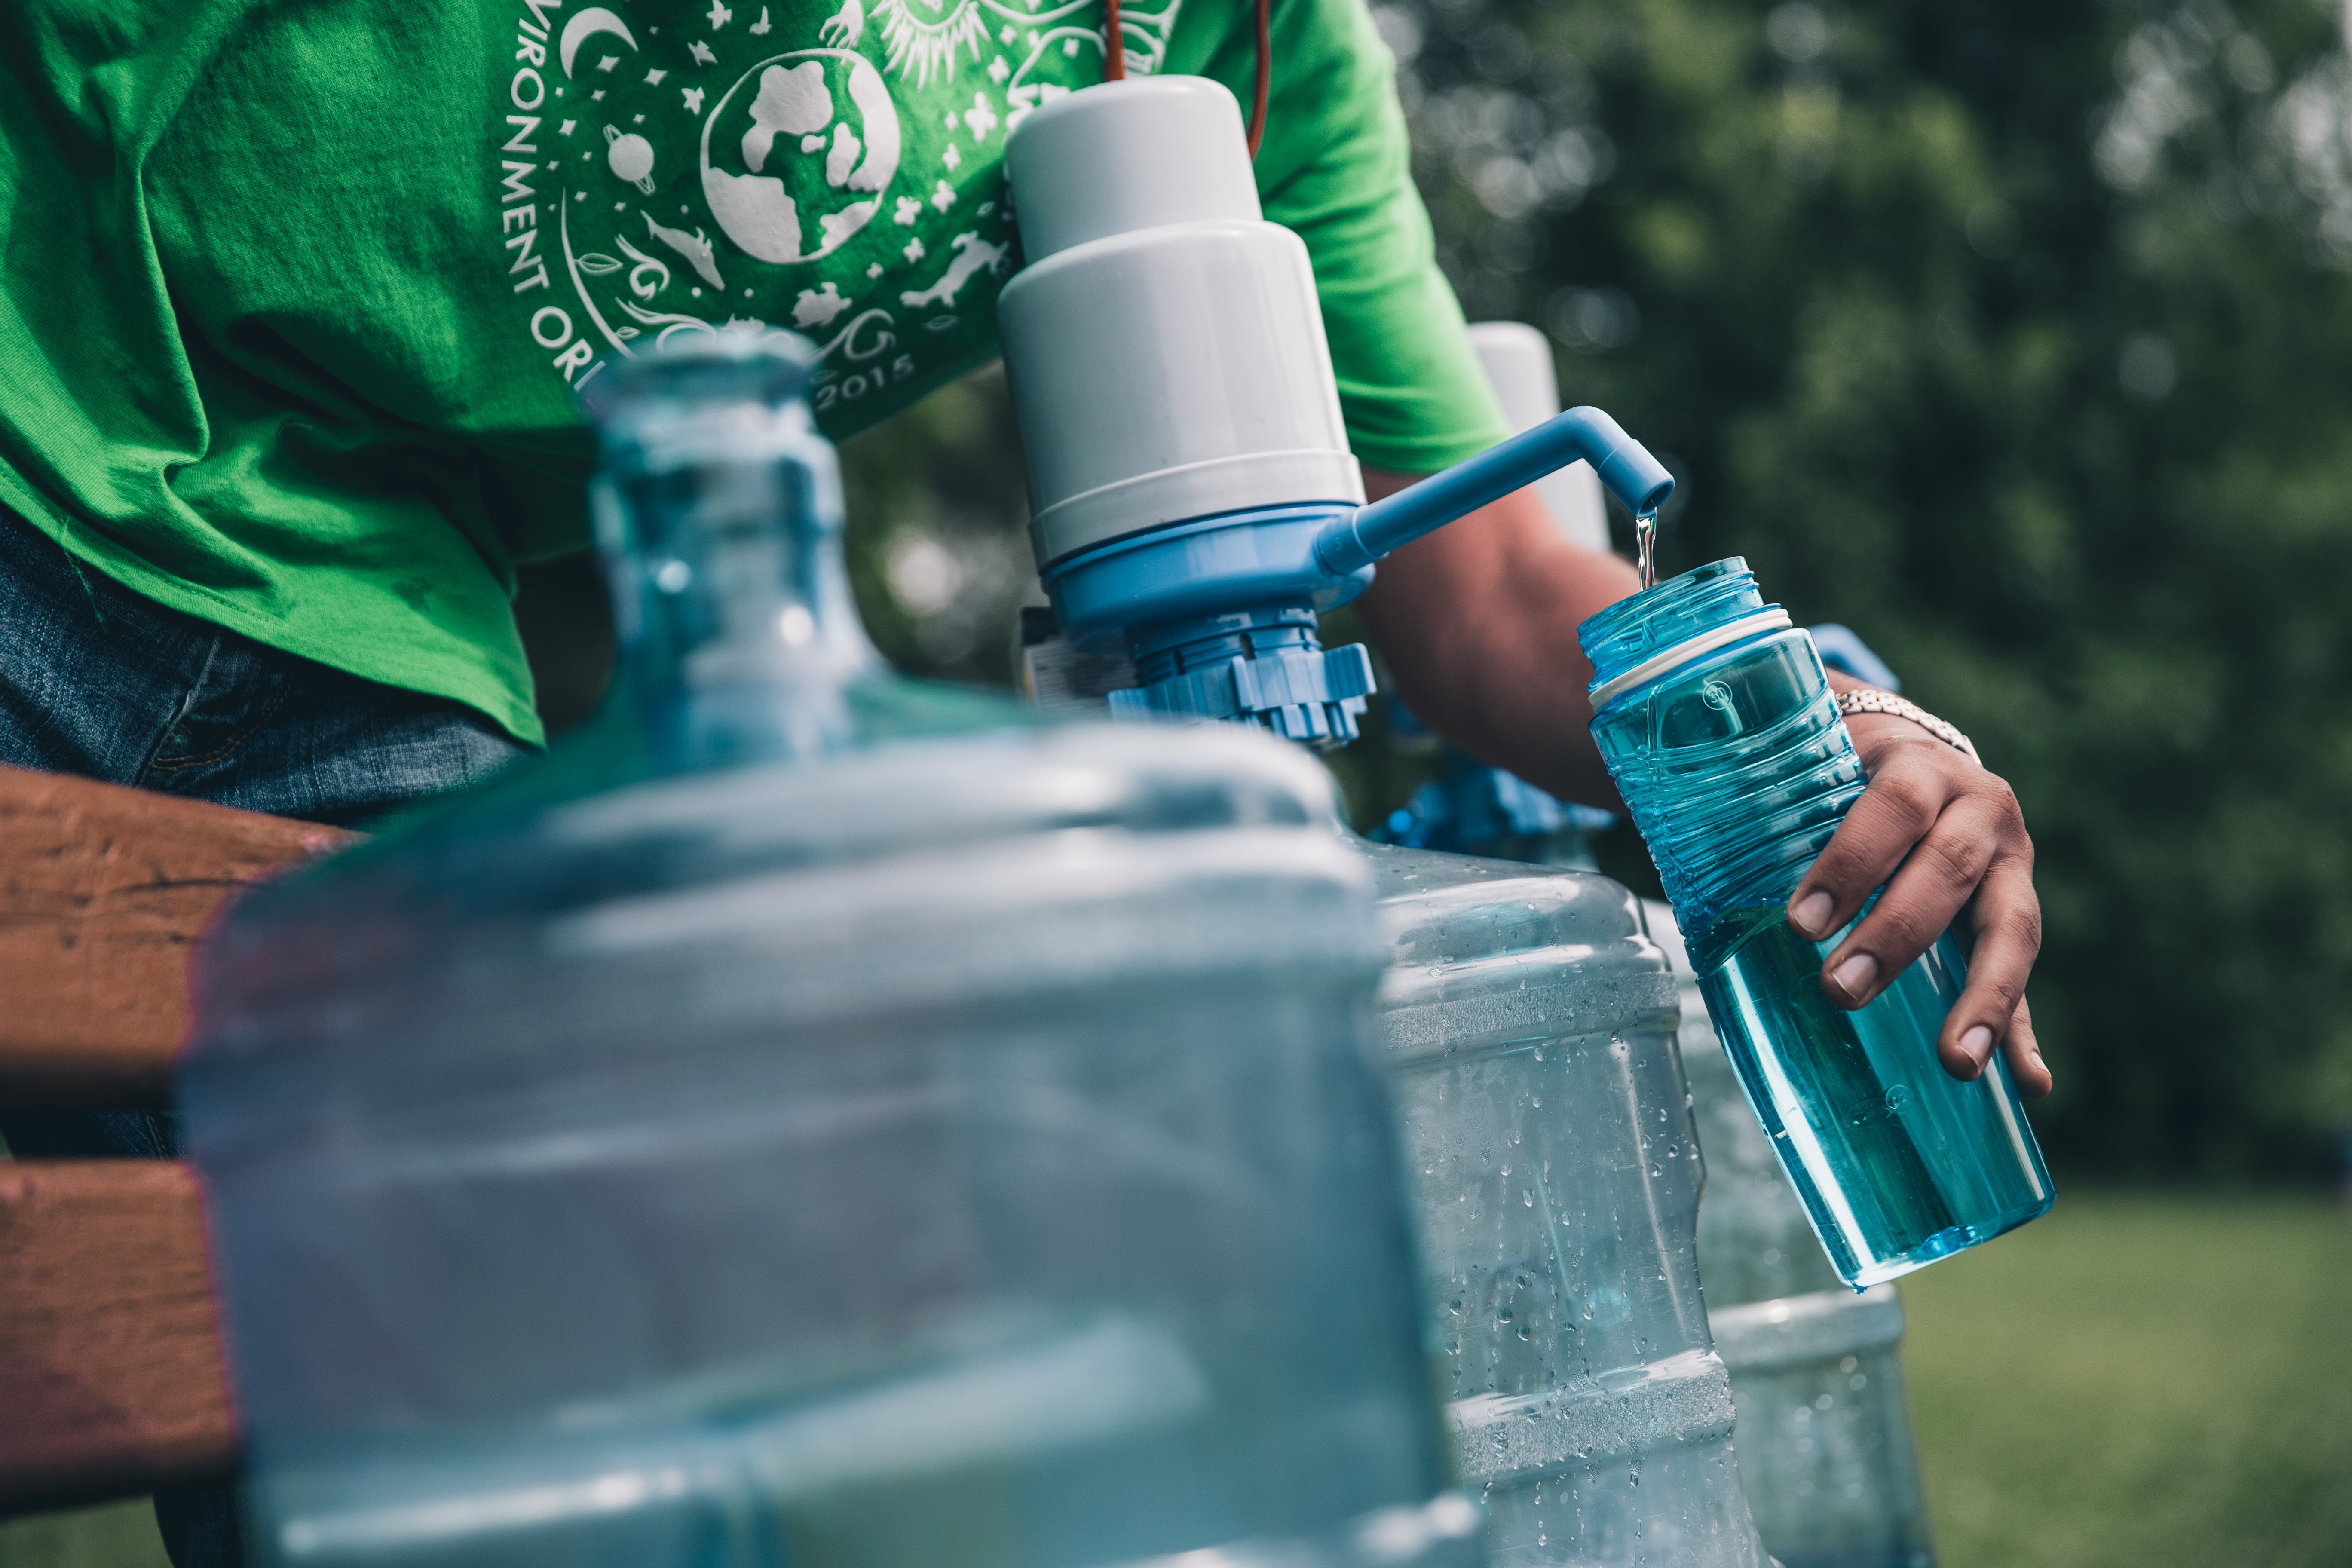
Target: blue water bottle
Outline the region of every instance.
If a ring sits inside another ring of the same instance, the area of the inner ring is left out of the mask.
[[[1846,1012],[1822,994],[1819,969],[1845,931],[1816,943],[1787,925],[1785,902],[1867,784],[1813,643],[1778,605],[1766,605],[1744,561],[1734,557],[1692,571],[1619,603],[1582,624],[1579,639],[1594,667],[1592,734],[1659,870],[1727,1055],[1838,1273],[1856,1289],[1895,1278],[2037,1218],[2053,1202],[2051,1180],[2000,1056],[1973,1083],[1953,1079],[1937,1061],[1935,1040],[1964,980],[1964,958],[1948,932],[1865,1007]]]

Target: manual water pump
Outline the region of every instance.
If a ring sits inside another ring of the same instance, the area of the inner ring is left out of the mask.
[[[1653,458],[1597,409],[1566,413],[1454,469],[1370,507],[1347,446],[1307,253],[1297,237],[1260,219],[1235,103],[1213,82],[1165,79],[1086,90],[1029,116],[1006,152],[1031,264],[1001,296],[1002,339],[1030,460],[1040,567],[1071,645],[1030,649],[1033,690],[1108,698],[1115,714],[1234,721],[1324,748],[1351,740],[1372,679],[1364,649],[1320,647],[1314,617],[1361,592],[1387,552],[1580,457],[1639,515],[1652,514],[1672,482]],[[1674,983],[1630,893],[1607,879],[1350,840],[1333,816],[1328,826],[1370,862],[1389,946],[1378,1023],[1420,1225],[1423,1342],[1443,1383],[1459,1473],[1484,1501],[1493,1559],[1534,1565],[1674,1562],[1686,1568],[1765,1568],[1732,1458],[1729,1378],[1708,1342],[1694,1247],[1700,1169],[1675,1041]],[[1128,679],[1079,684],[1108,666]]]
[[[1069,96],[1026,117],[1005,153],[1028,265],[1004,289],[998,306],[1006,364],[1029,458],[1036,557],[1063,632],[1074,647],[1108,644],[1132,659],[1136,684],[1107,692],[1113,714],[1244,721],[1321,748],[1353,741],[1374,677],[1361,646],[1323,648],[1316,617],[1357,597],[1389,552],[1581,458],[1639,519],[1649,519],[1674,486],[1664,468],[1601,409],[1575,408],[1370,506],[1347,441],[1307,247],[1294,233],[1263,220],[1235,100],[1201,78],[1128,81]]]

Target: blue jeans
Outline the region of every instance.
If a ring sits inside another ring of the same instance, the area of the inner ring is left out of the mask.
[[[78,565],[31,525],[0,508],[0,763],[72,774],[316,822],[348,826],[420,796],[479,780],[524,751],[477,713],[446,700],[386,687],[284,653],[152,603]],[[16,1156],[173,1158],[178,1139],[171,1118],[133,1111],[47,1111],[0,1110],[0,1135]],[[209,1484],[157,1494],[157,1513],[170,1553],[181,1568],[231,1568],[239,1559],[231,1489]]]

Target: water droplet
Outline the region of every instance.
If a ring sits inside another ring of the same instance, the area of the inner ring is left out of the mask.
[[[1513,1313],[1508,1308],[1499,1309],[1497,1320],[1498,1323],[1505,1324],[1510,1323],[1513,1320]]]
[[[1901,1112],[1910,1099],[1910,1091],[1906,1084],[1896,1083],[1887,1089],[1885,1095],[1885,1105],[1890,1113]]]
[[[1523,1189],[1522,1197],[1524,1206],[1532,1206],[1534,1202],[1534,1195],[1531,1189]]]
[[[1528,1341],[1531,1339],[1532,1331],[1530,1325],[1521,1324],[1517,1331],[1517,1336],[1521,1341]]]
[[[1856,1370],[1858,1363],[1857,1357],[1851,1355],[1846,1355],[1840,1360],[1839,1366],[1840,1373],[1851,1373]]]

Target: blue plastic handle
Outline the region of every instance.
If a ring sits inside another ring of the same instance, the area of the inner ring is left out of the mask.
[[[1674,489],[1674,479],[1651,454],[1601,409],[1586,406],[1566,411],[1478,455],[1381,500],[1333,520],[1315,539],[1315,558],[1334,577],[1342,577],[1381,559],[1391,552],[1580,458],[1591,462],[1604,485],[1639,517],[1653,515]]]

